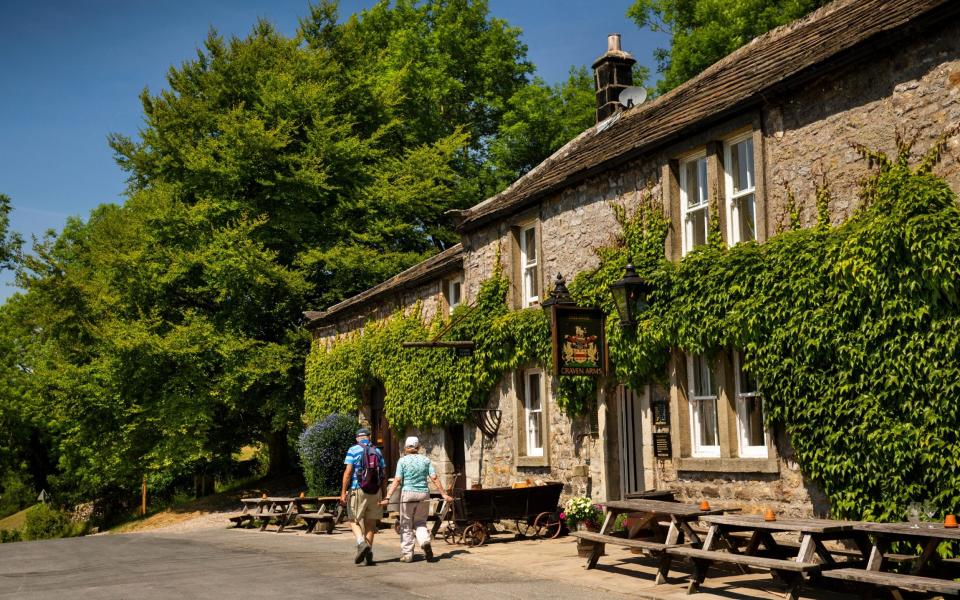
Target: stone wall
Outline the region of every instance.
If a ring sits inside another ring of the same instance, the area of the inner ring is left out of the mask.
[[[333,342],[338,336],[362,330],[365,324],[371,321],[385,319],[402,309],[407,313],[419,308],[422,318],[427,322],[431,321],[438,313],[447,309],[447,304],[442,292],[442,278],[411,288],[388,294],[371,302],[364,303],[346,310],[331,321],[313,331],[314,343],[324,347]]]
[[[787,216],[787,190],[792,191],[802,211],[802,225],[809,226],[816,221],[815,186],[825,179],[832,193],[831,216],[834,223],[849,217],[858,206],[859,183],[867,172],[867,166],[851,145],[858,143],[895,157],[897,131],[906,139],[916,139],[915,149],[924,153],[941,136],[960,123],[960,24],[954,22],[912,38],[910,43],[872,54],[869,59],[823,77],[798,90],[774,99],[764,113],[763,124],[768,185],[767,201],[770,215],[767,225],[768,234],[772,235]],[[960,190],[960,166],[956,159],[960,138],[954,136],[949,141],[949,150],[936,172],[947,178],[955,192]]]

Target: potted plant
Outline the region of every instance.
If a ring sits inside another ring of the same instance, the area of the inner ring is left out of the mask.
[[[581,529],[592,531],[598,531],[601,517],[601,507],[593,504],[589,498],[581,496],[569,498],[566,504],[561,518],[563,518],[567,526],[571,531]]]
[[[592,503],[590,498],[579,496],[568,500],[561,514],[561,518],[570,530],[598,531],[602,512],[601,507]],[[578,538],[577,542],[578,554],[582,556],[588,556],[593,549],[593,542]]]

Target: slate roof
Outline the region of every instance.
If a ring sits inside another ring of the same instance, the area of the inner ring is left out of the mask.
[[[324,311],[304,311],[304,315],[309,321],[305,327],[312,329],[326,324],[332,317],[339,315],[352,308],[357,307],[369,301],[381,298],[385,295],[413,287],[442,275],[462,268],[463,249],[461,244],[457,244],[440,253],[417,264],[379,284],[328,308]]]
[[[947,0],[838,0],[798,20],[760,36],[713,65],[696,77],[649,103],[624,111],[584,132],[502,192],[460,213],[459,231],[465,232],[534,204],[545,197],[619,164],[626,162],[695,130],[762,102],[763,98],[820,74],[826,65],[835,66],[864,57],[880,43],[893,43],[897,37],[885,34],[909,24],[929,23],[958,11],[960,2]]]

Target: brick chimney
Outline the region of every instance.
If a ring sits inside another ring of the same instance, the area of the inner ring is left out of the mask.
[[[595,76],[596,102],[597,100],[596,119],[598,123],[612,115],[621,108],[618,102],[619,95],[624,88],[633,85],[632,72],[632,67],[636,62],[632,55],[621,49],[619,32],[608,36],[608,47],[606,53],[595,61],[592,66]]]

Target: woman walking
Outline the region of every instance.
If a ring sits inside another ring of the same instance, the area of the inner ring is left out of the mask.
[[[398,486],[402,485],[400,505],[401,562],[413,562],[415,542],[419,543],[427,561],[432,561],[433,555],[429,531],[426,526],[430,499],[428,484],[428,478],[440,492],[445,501],[452,502],[453,498],[449,496],[441,485],[432,462],[426,456],[419,454],[420,446],[419,439],[415,436],[409,436],[405,442],[405,455],[399,459],[395,477],[381,504],[386,505]]]

